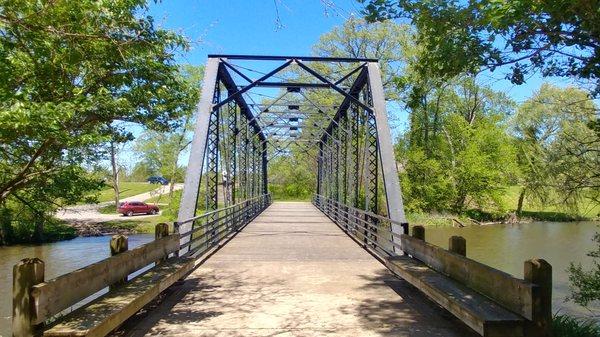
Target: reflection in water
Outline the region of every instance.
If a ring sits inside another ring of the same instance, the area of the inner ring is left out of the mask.
[[[580,262],[585,266],[590,266],[592,261],[586,254],[594,248],[593,235],[598,229],[598,222],[576,222],[566,223],[536,222],[524,224],[510,225],[470,226],[462,228],[446,227],[426,227],[426,241],[447,249],[450,235],[461,235],[467,240],[467,253],[468,257],[509,273],[519,278],[523,278],[523,261],[533,258],[543,258],[553,266],[553,310],[578,315],[590,315],[589,311],[582,308],[571,302],[565,303],[565,299],[569,293],[568,275],[565,271],[571,261]],[[594,311],[600,312],[600,308]]]
[[[12,301],[12,271],[13,265],[23,258],[37,257],[45,262],[45,279],[48,280],[58,276],[83,267],[103,259],[110,255],[109,244],[110,236],[101,237],[81,237],[66,241],[40,245],[23,245],[7,247],[0,247],[0,336],[10,336]],[[155,236],[151,234],[129,235],[129,249],[133,248],[153,240]]]

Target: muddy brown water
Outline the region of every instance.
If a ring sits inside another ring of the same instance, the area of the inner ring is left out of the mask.
[[[110,255],[109,247],[110,235],[100,237],[80,237],[70,240],[40,245],[21,245],[6,247],[0,247],[0,336],[11,337],[12,291],[12,273],[13,265],[23,258],[37,257],[45,262],[45,279],[48,280],[104,259]],[[130,249],[153,240],[154,234],[130,235],[128,243]]]
[[[590,312],[570,302],[564,301],[569,292],[568,277],[566,270],[571,261],[577,261],[588,267],[592,265],[592,260],[585,254],[595,248],[592,238],[600,223],[596,222],[571,222],[566,223],[536,222],[527,224],[507,225],[471,226],[462,228],[444,227],[426,227],[426,240],[447,249],[449,236],[462,235],[467,241],[467,256],[471,258],[521,278],[523,274],[523,261],[537,256],[545,259],[553,266],[553,310],[573,314],[579,316],[589,315]],[[28,257],[37,257],[46,262],[46,279],[50,279],[98,261],[109,256],[109,236],[102,237],[82,237],[71,240],[35,246],[31,245],[23,245],[7,247],[0,247],[0,336],[10,336],[11,316],[12,268],[20,259]],[[129,236],[129,249],[153,240],[153,235],[142,235]],[[600,314],[600,308],[594,310],[594,314]]]
[[[599,230],[600,222],[534,222],[525,224],[505,225],[469,226],[463,228],[447,227],[426,227],[426,241],[448,249],[448,240],[453,235],[459,235],[465,237],[467,244],[467,257],[478,261],[511,274],[519,278],[523,278],[523,262],[531,258],[543,258],[551,264],[553,269],[553,311],[567,313],[578,316],[600,315],[600,308],[592,308],[592,312],[564,299],[569,295],[569,285],[567,269],[573,260],[589,268],[592,264],[592,259],[585,254],[593,250],[596,246],[592,239],[595,232]]]

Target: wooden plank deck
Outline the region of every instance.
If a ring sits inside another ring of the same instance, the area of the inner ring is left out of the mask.
[[[196,270],[153,310],[128,326],[120,335],[135,336],[351,336],[359,337],[380,336],[472,337],[477,335],[448,313],[429,301],[414,288],[391,274],[383,265],[360,247],[310,203],[293,202],[275,202],[231,241]]]

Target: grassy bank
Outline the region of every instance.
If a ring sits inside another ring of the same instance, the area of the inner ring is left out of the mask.
[[[27,244],[34,244],[53,242],[72,239],[77,237],[76,229],[65,223],[56,219],[49,219],[44,225],[41,241],[34,237],[34,230],[35,226],[33,223],[25,222],[13,222],[9,225],[7,224],[3,224],[0,232],[0,245]]]
[[[147,218],[136,219],[135,216],[126,220],[116,220],[104,222],[100,225],[107,230],[113,230],[116,232],[120,230],[124,230],[141,234],[146,233],[154,233],[154,229],[156,224],[161,223],[165,223],[169,224],[170,231],[174,230],[172,227],[173,222],[170,218],[161,215]]]
[[[502,210],[494,209],[471,209],[466,211],[461,214],[443,213],[407,213],[407,218],[410,223],[416,223],[424,225],[442,226],[449,225],[468,225],[486,223],[504,222],[514,216],[515,211],[518,201],[520,190],[520,186],[512,186],[506,189],[502,202],[503,204]],[[524,201],[522,212],[518,219],[520,222],[539,221],[561,222],[580,221],[596,221],[600,220],[600,205],[589,199],[585,199],[581,201],[578,210],[572,210],[561,204],[540,205],[527,200]]]
[[[122,182],[120,188],[120,198],[125,198],[148,192],[156,189],[160,187],[161,185],[146,183],[148,182]],[[96,194],[97,202],[106,202],[114,200],[114,190],[108,186]]]

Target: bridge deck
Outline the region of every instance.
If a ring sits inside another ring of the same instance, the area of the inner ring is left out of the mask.
[[[127,334],[131,336],[158,335],[205,336],[443,336],[476,336],[469,329],[426,299],[407,283],[395,277],[380,263],[360,247],[311,204],[295,203],[274,203],[231,241],[196,270],[156,308],[132,326]]]

